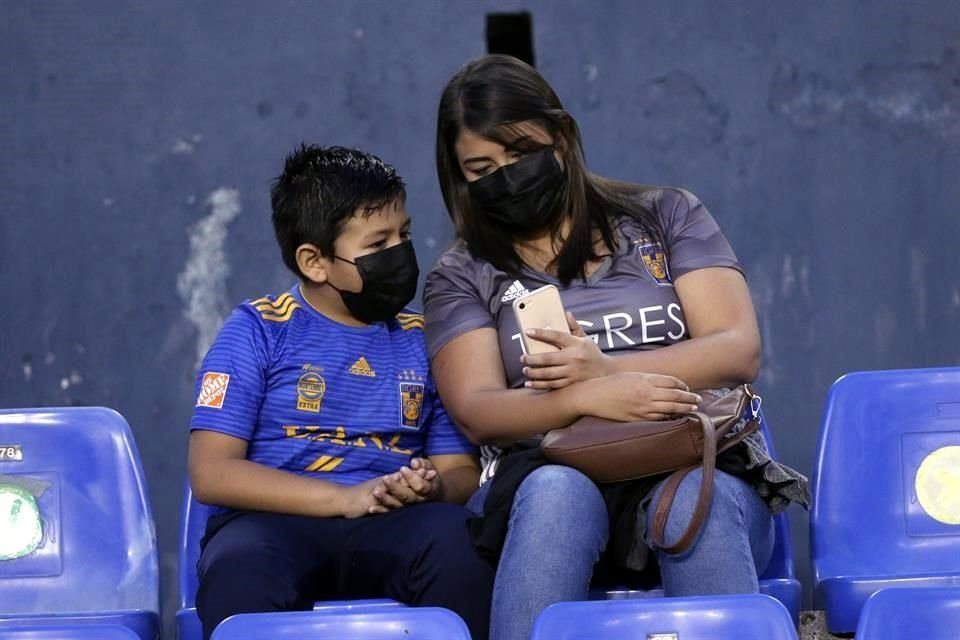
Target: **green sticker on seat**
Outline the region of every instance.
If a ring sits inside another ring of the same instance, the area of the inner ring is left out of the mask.
[[[36,499],[31,493],[19,486],[7,484],[0,484],[0,561],[17,559],[29,555],[38,548],[43,536],[42,520]]]

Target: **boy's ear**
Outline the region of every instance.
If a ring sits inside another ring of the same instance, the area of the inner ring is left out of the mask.
[[[308,243],[304,243],[297,248],[295,255],[297,264],[302,274],[311,281],[318,284],[322,284],[326,282],[330,265],[330,260],[323,256],[319,248],[312,244]]]

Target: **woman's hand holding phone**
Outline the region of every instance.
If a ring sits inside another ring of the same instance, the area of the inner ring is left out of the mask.
[[[585,334],[572,313],[566,311],[566,318],[570,333],[547,329],[528,329],[525,335],[535,340],[552,345],[559,350],[549,352],[523,355],[521,361],[524,365],[523,373],[527,380],[524,385],[528,388],[543,390],[560,389],[576,382],[605,376],[613,373],[610,363],[611,357],[604,354],[593,340]]]
[[[603,353],[596,342],[587,336],[572,313],[564,311],[558,288],[548,284],[515,300],[513,305],[525,350],[522,360],[525,387],[538,390],[555,390],[577,383],[584,383],[584,388],[577,394],[583,398],[582,414],[623,421],[663,419],[674,414],[694,410],[700,398],[689,390],[684,382],[672,376],[635,372],[617,372],[612,365],[612,357]]]

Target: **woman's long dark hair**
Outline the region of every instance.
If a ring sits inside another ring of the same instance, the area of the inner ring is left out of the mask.
[[[618,217],[626,216],[637,220],[649,235],[666,250],[661,222],[656,215],[639,204],[637,196],[644,191],[644,187],[607,179],[590,173],[586,170],[579,128],[573,117],[565,111],[556,93],[534,68],[515,58],[503,55],[488,55],[469,62],[454,75],[443,92],[438,111],[436,150],[437,171],[445,204],[458,233],[472,254],[509,273],[516,273],[524,264],[514,247],[515,237],[495,225],[474,205],[467,191],[467,183],[456,157],[455,143],[463,128],[510,148],[518,135],[517,124],[529,122],[539,125],[550,135],[563,160],[566,177],[561,209],[570,219],[569,233],[553,263],[559,280],[566,285],[576,277],[584,277],[588,262],[599,257],[594,240],[594,230],[598,231],[608,250],[614,252],[617,246],[616,229]],[[555,239],[562,220],[551,231]]]

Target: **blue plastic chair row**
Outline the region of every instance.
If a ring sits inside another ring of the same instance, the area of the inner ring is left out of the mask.
[[[103,408],[69,408],[0,412],[0,443],[18,444],[19,460],[10,459],[0,467],[0,478],[21,478],[20,483],[38,492],[38,505],[45,517],[44,540],[37,551],[25,558],[0,562],[0,576],[18,580],[0,580],[0,594],[9,594],[0,613],[0,630],[52,625],[118,624],[134,631],[144,640],[155,640],[159,635],[156,540],[142,471],[129,426],[118,413]],[[202,634],[194,606],[197,583],[195,567],[209,508],[194,501],[187,485],[183,502],[179,579],[180,607],[177,613],[177,630],[180,640],[199,640]],[[778,549],[767,573],[773,585],[779,581],[796,594],[783,598],[787,602],[799,602],[799,586],[793,577],[788,532],[783,518],[778,520]],[[327,613],[368,612],[402,605],[390,600],[319,602],[314,610]],[[606,597],[621,598],[625,593],[613,591]],[[66,556],[72,561],[60,574]],[[654,591],[642,594],[647,597],[663,594]]]
[[[530,640],[580,640],[584,638],[602,638],[606,640],[633,640],[637,638],[709,638],[713,640],[797,640],[797,634],[790,614],[780,602],[767,595],[751,595],[558,603],[547,608],[538,618]],[[470,640],[469,632],[461,619],[447,609],[429,608],[391,608],[356,613],[298,612],[235,615],[220,623],[211,640],[300,640],[305,637],[320,640],[351,638],[366,640]]]
[[[960,380],[960,368],[855,373],[839,379],[827,395],[813,481],[815,498],[811,521],[812,558],[818,597],[825,607],[831,632],[850,633],[891,597],[906,597],[905,590],[877,597],[864,609],[870,595],[892,586],[921,586],[915,597],[935,602],[952,593],[935,587],[960,587]],[[117,625],[133,632],[143,640],[155,640],[159,636],[157,547],[153,523],[138,454],[128,425],[117,413],[103,408],[0,410],[0,499],[10,513],[4,525],[22,534],[29,551],[9,559],[10,534],[0,546],[0,634],[39,633],[41,628]],[[199,623],[192,608],[196,589],[195,566],[207,509],[193,500],[186,490],[181,544],[179,633],[182,640],[199,639]],[[777,518],[777,549],[760,583],[763,591],[779,598],[796,621],[800,588],[794,576],[786,518]],[[398,602],[380,601],[317,603],[322,613],[374,613],[385,607],[399,608]],[[607,599],[651,598],[659,592],[624,590],[604,592]],[[641,605],[669,609],[674,601]]]
[[[549,607],[539,616],[530,640],[580,640],[584,638],[601,638],[605,640],[632,640],[636,638],[709,638],[713,640],[797,640],[797,632],[790,614],[780,602],[766,595],[748,595],[558,603]],[[281,640],[308,637],[318,640],[331,640],[348,637],[366,640],[470,640],[469,632],[460,617],[445,609],[396,607],[358,612],[297,612],[236,615],[224,621],[214,632],[212,640]],[[926,640],[955,640],[960,632],[960,588],[894,588],[879,591],[866,602],[856,634],[857,640],[887,640],[893,638],[922,638]]]

